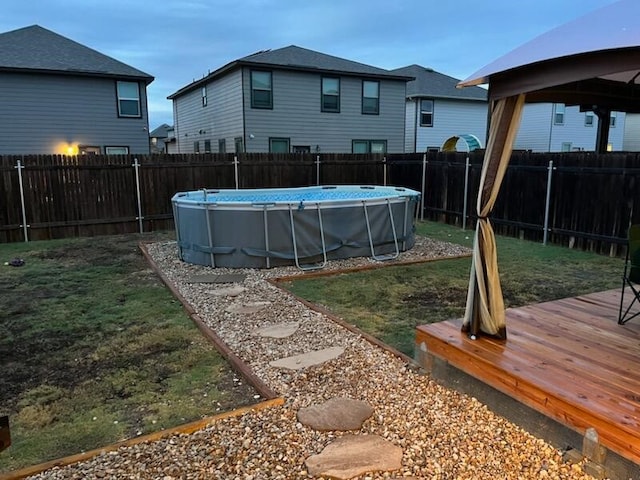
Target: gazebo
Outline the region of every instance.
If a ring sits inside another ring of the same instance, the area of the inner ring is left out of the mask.
[[[609,111],[640,112],[640,1],[621,0],[546,33],[490,64],[460,83],[461,87],[488,83],[491,113],[490,130],[483,163],[477,205],[477,222],[465,317],[417,326],[415,355],[418,363],[436,379],[471,394],[501,414],[530,431],[588,460],[599,476],[603,468],[614,474],[611,478],[640,478],[640,334],[640,322],[617,325],[621,290],[617,289],[505,310],[497,265],[496,243],[489,218],[511,155],[512,146],[525,102],[554,102],[580,106],[582,110],[595,112],[599,119],[598,152],[604,151],[607,141]],[[511,332],[507,341],[506,319],[510,322]]]
[[[620,0],[541,35],[491,63],[460,83],[459,87],[488,84],[491,113],[490,128],[484,159],[477,202],[477,223],[472,264],[463,329],[472,339],[481,333],[506,340],[507,335],[502,292],[498,273],[495,237],[489,219],[511,156],[512,148],[525,102],[549,102],[580,106],[582,111],[593,111],[599,119],[596,149],[601,153],[606,151],[609,128],[609,118],[612,111],[640,113],[640,2],[636,0]]]

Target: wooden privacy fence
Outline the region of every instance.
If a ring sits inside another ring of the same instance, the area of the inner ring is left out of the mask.
[[[640,153],[610,153],[602,155],[584,152],[537,154],[529,152],[514,152],[491,218],[498,233],[536,241],[547,242],[615,255],[620,245],[625,243],[628,226],[632,223],[640,223],[640,191],[637,184],[640,179]],[[423,159],[425,175],[420,175],[414,166],[414,175],[426,179],[423,214],[429,218],[465,226],[469,220],[475,226],[477,193],[482,167],[482,151],[469,154],[427,154]],[[393,166],[393,156],[387,160]]]
[[[257,154],[201,154],[197,155],[101,156],[0,156],[0,242],[4,242],[154,231],[174,228],[171,199],[176,192],[208,188],[216,189],[288,187],[322,184],[383,184],[387,169],[384,156],[359,155]]]
[[[324,184],[398,185],[422,191],[420,216],[469,228],[475,225],[475,203],[481,172],[482,152],[462,153],[429,152],[425,154],[354,155],[350,154],[225,154],[118,156],[0,156],[0,242],[155,231],[174,228],[170,198],[177,192],[207,188],[250,188],[291,187]],[[608,253],[616,253],[616,246],[624,242],[629,222],[640,223],[640,194],[636,186],[640,176],[639,153],[611,153],[603,155],[582,152],[563,154],[536,154],[515,151],[491,219],[499,233],[545,242],[552,242]]]

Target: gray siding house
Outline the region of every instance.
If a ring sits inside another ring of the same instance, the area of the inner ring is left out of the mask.
[[[156,154],[159,153],[167,153],[167,145],[171,142],[171,138],[173,131],[173,127],[166,124],[161,124],[149,133],[150,149],[150,153]]]
[[[446,140],[454,136],[473,135],[478,139],[481,147],[485,146],[488,106],[486,89],[475,87],[460,89],[456,88],[459,80],[416,64],[392,70],[395,74],[414,77],[407,85],[405,148],[405,152],[424,152],[428,150],[439,150]],[[466,151],[468,147],[465,141],[460,140],[456,146],[457,151]]]
[[[154,80],[152,76],[44,28],[35,25],[0,34],[0,154],[98,154],[149,153],[149,137],[146,86]]]
[[[514,143],[514,149],[529,150],[535,152],[595,151],[599,117],[592,112],[581,112],[579,106],[567,106],[562,104],[541,103],[537,104],[533,103],[525,105],[519,130]],[[625,122],[626,116],[624,112],[611,112],[608,145],[608,151],[619,151],[623,149],[623,143],[625,132]]]
[[[332,152],[339,153],[404,152],[404,144],[406,83],[411,77],[295,46],[260,52],[234,61],[182,88],[168,97],[173,103],[175,134],[179,153],[210,152]]]
[[[623,151],[640,151],[640,114],[627,113],[625,117],[624,139],[623,144]]]

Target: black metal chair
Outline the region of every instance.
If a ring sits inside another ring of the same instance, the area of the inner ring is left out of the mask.
[[[640,282],[640,225],[631,225],[629,229],[628,236],[627,250],[626,254],[623,277],[620,307],[618,319],[618,324],[623,325],[640,314],[640,310],[632,311],[632,307],[637,304],[640,308],[640,291],[638,285]],[[633,296],[625,310],[624,306],[624,299],[626,287],[629,287]]]

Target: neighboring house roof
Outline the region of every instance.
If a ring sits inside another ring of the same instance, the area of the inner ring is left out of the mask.
[[[407,83],[407,97],[425,97],[455,99],[464,100],[487,101],[487,90],[479,87],[460,89],[456,87],[460,80],[419,65],[415,64],[390,71],[396,74],[411,76],[416,79]]]
[[[148,84],[152,82],[154,78],[146,73],[132,67],[92,49],[37,25],[30,26],[0,34],[0,71],[40,72],[47,73],[139,79]]]
[[[173,130],[173,127],[165,123],[159,126],[150,132],[149,137],[154,138],[164,138],[168,137],[168,132],[169,130]]]
[[[243,66],[284,69],[285,70],[325,73],[363,77],[384,78],[394,80],[407,81],[412,79],[412,77],[376,67],[325,54],[293,45],[278,49],[261,51],[236,60],[227,64],[203,78],[184,87],[167,98],[171,99],[197,88],[201,85]]]

